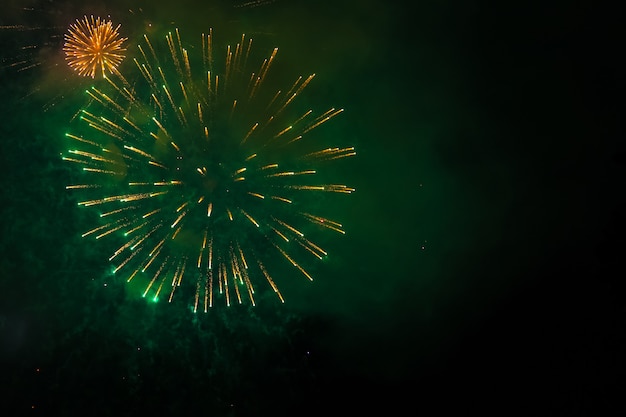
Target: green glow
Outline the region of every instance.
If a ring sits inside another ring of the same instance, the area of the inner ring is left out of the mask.
[[[205,310],[219,298],[227,305],[249,302],[255,306],[258,292],[266,291],[284,301],[278,288],[292,280],[293,271],[312,281],[307,269],[326,252],[315,243],[319,233],[329,233],[323,222],[340,225],[317,214],[316,210],[329,208],[326,195],[349,194],[354,190],[342,184],[335,185],[326,173],[319,179],[319,165],[354,155],[353,148],[342,148],[313,136],[319,127],[344,109],[310,110],[309,103],[299,103],[302,93],[315,76],[287,78],[274,77],[270,68],[278,49],[269,56],[232,56],[228,73],[203,66],[212,62],[197,45],[183,48],[169,34],[166,52],[157,58],[148,56],[121,79],[114,74],[108,77],[109,83],[87,91],[92,98],[82,111],[80,131],[65,136],[89,137],[81,142],[75,158],[86,165],[86,185],[75,192],[84,194],[80,199],[109,213],[99,236],[132,236],[132,246],[117,243],[109,255],[117,270],[126,275],[146,272],[132,279],[145,289],[142,298],[151,295],[154,303],[161,288],[168,288],[167,300],[181,292],[199,308]],[[131,78],[137,80],[132,91],[126,90],[125,81]],[[166,78],[160,89],[149,80]],[[189,67],[181,74],[180,65],[183,56]],[[258,82],[250,83],[250,74],[257,74]],[[169,90],[165,85],[178,85],[185,87]],[[240,175],[242,166],[246,172],[245,180]],[[179,282],[173,286],[164,286],[165,282]],[[313,214],[302,217],[302,210]],[[216,79],[206,79],[207,72]]]

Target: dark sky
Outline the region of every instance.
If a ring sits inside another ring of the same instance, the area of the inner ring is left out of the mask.
[[[2,159],[0,249],[0,381],[4,406],[20,415],[135,415],[140,412],[207,413],[214,415],[318,415],[322,413],[397,413],[407,408],[416,414],[571,415],[623,415],[625,316],[622,264],[624,220],[623,64],[619,63],[624,16],[621,7],[597,2],[419,2],[410,7],[374,1],[262,2],[255,8],[236,1],[96,2],[78,6],[63,2],[40,1],[32,12],[20,10],[26,2],[14,0],[0,6],[0,26],[23,25],[33,30],[1,29],[3,66],[21,59],[21,45],[36,43],[37,51],[25,56],[42,65],[23,72],[7,67],[0,71]],[[59,158],[70,116],[83,105],[85,82],[72,77],[59,59],[58,43],[67,23],[92,10],[119,19],[132,35],[174,24],[192,34],[210,27],[234,37],[243,32],[266,39],[280,48],[282,64],[298,73],[316,72],[317,78],[309,99],[313,104],[342,106],[347,110],[334,123],[332,132],[357,148],[358,156],[339,170],[357,192],[331,207],[343,221],[347,235],[329,239],[330,262],[310,267],[317,272],[315,281],[287,286],[285,305],[264,297],[257,307],[218,307],[196,316],[183,303],[147,303],[121,280],[110,276],[107,258],[111,248],[79,237],[94,221],[64,189],[73,173]]]

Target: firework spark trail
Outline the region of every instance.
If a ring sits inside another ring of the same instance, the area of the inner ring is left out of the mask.
[[[304,195],[318,193],[349,194],[355,190],[343,184],[316,183],[319,164],[356,155],[354,148],[330,148],[300,147],[309,133],[343,111],[331,109],[317,116],[313,110],[302,111],[292,107],[314,76],[301,77],[286,91],[272,91],[267,83],[277,53],[277,49],[254,70],[247,70],[252,42],[243,35],[234,48],[228,46],[221,73],[216,73],[212,32],[202,35],[201,54],[195,58],[204,64],[202,74],[197,74],[177,29],[165,37],[164,44],[153,42],[146,36],[133,63],[138,75],[131,82],[115,71],[107,78],[109,89],[93,88],[88,91],[93,108],[83,110],[84,134],[66,134],[73,146],[62,158],[82,168],[81,183],[66,186],[81,193],[79,205],[101,207],[108,222],[82,235],[97,238],[122,233],[126,241],[109,258],[117,264],[115,271],[126,271],[128,282],[141,275],[147,283],[142,294],[156,298],[168,289],[170,302],[175,292],[188,290],[193,311],[213,307],[216,296],[221,295],[227,305],[242,303],[245,298],[254,306],[258,287],[263,283],[284,303],[267,259],[281,258],[311,281],[312,276],[297,259],[308,255],[320,260],[328,254],[306,234],[310,230],[329,230],[344,234],[341,223],[301,210],[307,201]]]

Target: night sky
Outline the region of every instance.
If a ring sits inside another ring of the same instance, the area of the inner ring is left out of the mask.
[[[623,127],[623,9],[600,2],[552,2],[422,1],[409,8],[380,1],[161,1],[121,0],[92,2],[9,0],[0,5],[0,138],[1,142],[0,217],[0,407],[13,415],[128,416],[149,412],[171,415],[202,413],[219,416],[357,414],[409,412],[416,415],[624,415],[626,312],[623,275],[625,145]],[[284,290],[286,303],[261,295],[256,307],[215,305],[208,313],[191,313],[187,300],[150,302],[118,276],[112,276],[107,259],[114,245],[81,238],[81,233],[94,227],[94,219],[65,188],[75,168],[60,160],[70,119],[85,103],[84,89],[91,84],[66,68],[60,47],[67,25],[85,14],[111,16],[128,33],[130,43],[145,31],[177,26],[192,36],[210,28],[236,41],[242,32],[280,48],[280,64],[295,73],[317,73],[307,99],[316,107],[343,106],[346,112],[332,121],[327,134],[356,147],[358,156],[336,169],[357,192],[330,207],[348,233],[327,237],[328,261],[309,263],[316,278],[312,283],[298,275]],[[39,65],[18,72],[23,59]]]

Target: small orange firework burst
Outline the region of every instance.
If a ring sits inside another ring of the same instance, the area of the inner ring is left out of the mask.
[[[84,16],[84,18],[71,25],[65,36],[64,49],[69,66],[83,76],[94,78],[98,75],[106,76],[107,72],[112,73],[125,57],[123,53],[126,49],[121,46],[128,38],[121,38],[119,32],[120,25],[114,27],[111,21],[105,21],[104,19]]]

